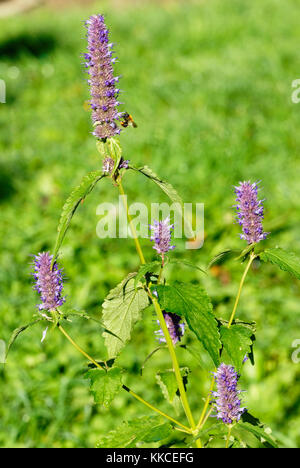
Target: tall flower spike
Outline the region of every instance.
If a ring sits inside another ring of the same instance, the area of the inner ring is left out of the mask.
[[[169,224],[170,222],[169,216],[162,221],[154,221],[154,225],[149,227],[152,232],[150,239],[152,241],[156,244],[152,247],[157,251],[158,254],[163,254],[175,248],[175,246],[171,245],[171,232],[174,228],[174,225]]]
[[[176,314],[163,312],[164,318],[171,338],[174,346],[177,342],[181,340],[182,336],[184,335],[185,327],[184,323],[181,322],[181,317]],[[160,328],[159,330],[155,331],[155,333],[160,343],[165,343],[166,341],[162,329]],[[156,322],[159,324],[159,321]]]
[[[237,220],[241,227],[243,232],[240,237],[248,242],[248,244],[257,243],[266,238],[269,233],[263,232],[262,219],[264,218],[263,207],[263,200],[258,200],[258,183],[244,182],[240,182],[239,186],[235,186],[235,190],[237,204],[235,206],[237,213]]]
[[[241,416],[246,410],[246,408],[241,407],[241,400],[238,398],[241,391],[237,389],[237,385],[239,377],[233,366],[222,363],[214,374],[217,386],[217,391],[212,393],[215,398],[214,402],[217,410],[217,418],[222,420],[224,423],[229,424],[239,420]]]
[[[85,60],[85,67],[88,69],[91,98],[90,103],[92,110],[92,118],[95,128],[93,134],[100,139],[106,139],[120,133],[120,128],[118,128],[116,121],[120,117],[117,108],[119,104],[117,98],[120,90],[116,88],[115,84],[119,81],[119,77],[114,76],[112,64],[117,60],[112,58],[113,52],[113,44],[109,42],[109,32],[106,26],[102,15],[93,15],[86,21],[88,44],[87,48],[88,52],[84,54]]]
[[[65,298],[61,296],[63,285],[63,280],[62,271],[55,262],[51,269],[51,263],[53,256],[46,252],[35,255],[34,266],[34,270],[35,288],[40,295],[42,303],[38,306],[40,310],[47,310],[49,311],[54,310],[65,302]]]

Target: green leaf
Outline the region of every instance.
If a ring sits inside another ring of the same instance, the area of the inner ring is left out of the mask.
[[[172,369],[164,371],[159,371],[156,375],[156,379],[159,385],[166,400],[172,403],[176,395],[178,390],[178,386],[174,372]],[[186,386],[187,381],[187,377],[190,372],[189,367],[184,367],[180,369],[181,375],[184,381]]]
[[[106,176],[100,171],[96,171],[88,174],[84,177],[81,182],[71,193],[64,205],[62,211],[58,227],[58,232],[55,246],[54,251],[52,264],[56,258],[73,216],[80,203],[93,189],[99,180]]]
[[[218,254],[212,259],[208,265],[207,269],[208,269],[215,264],[221,264],[225,262],[227,260],[236,256],[239,251],[238,250],[234,250],[228,249]]]
[[[180,205],[180,210],[177,211],[183,216],[183,203],[182,199],[174,187],[169,183],[163,180],[156,174],[147,166],[144,166],[140,168],[136,168],[130,165],[130,168],[142,174],[154,182],[170,199],[174,203]],[[194,234],[190,222],[186,219],[184,219],[185,227],[186,231],[188,232],[187,237],[193,238]]]
[[[161,179],[147,166],[144,166],[138,169],[134,168],[132,168],[144,175],[151,180],[157,185],[161,188],[161,189],[173,202],[178,203],[182,205],[182,199],[179,195],[178,193],[172,185],[165,181]]]
[[[176,282],[172,285],[163,286],[161,285],[153,287],[157,291],[161,308],[167,312],[175,313],[180,316],[184,317],[189,327],[195,334],[209,353],[213,360],[215,365],[218,366],[220,362],[219,357],[219,350],[221,347],[217,322],[214,316],[211,302],[205,290],[197,285]]]
[[[122,387],[122,374],[123,370],[117,367],[112,368],[107,370],[97,368],[89,370],[84,377],[90,379],[90,390],[93,395],[95,403],[108,407],[116,395]]]
[[[45,320],[45,319],[41,317],[31,322],[24,326],[19,327],[14,330],[9,340],[7,347],[6,354],[6,359],[11,348],[15,341],[21,333],[34,325],[40,322]]]
[[[251,348],[253,341],[251,338],[253,336],[253,332],[250,328],[240,325],[233,325],[229,328],[221,326],[220,330],[221,340],[223,344],[224,348],[228,354],[235,368],[239,371],[241,368],[245,355],[251,353]]]
[[[141,265],[137,274],[135,277],[134,287],[136,288],[140,280],[148,273],[153,273],[153,270],[157,267],[161,265],[161,262],[157,260],[158,261],[155,261]]]
[[[142,310],[146,308],[149,304],[147,293],[141,287],[140,282],[135,289],[134,283],[135,281],[131,274],[121,283],[109,293],[103,304],[103,322],[106,328],[112,333],[116,335],[119,339],[110,334],[104,333],[105,342],[108,352],[109,358],[114,357],[118,354],[125,344],[130,338],[134,324],[140,319]]]
[[[205,270],[201,269],[199,266],[195,265],[192,263],[188,261],[176,259],[173,259],[173,258],[168,260],[167,265],[170,264],[175,264],[182,265],[186,266],[190,268],[196,269],[206,274]]]
[[[108,435],[102,437],[102,438],[96,446],[98,448],[134,448],[138,442],[142,442],[149,443],[158,442],[167,438],[172,433],[172,425],[161,421],[161,418],[157,417],[142,417],[133,420],[125,422],[115,430],[108,433]]]
[[[262,444],[266,446],[270,446],[274,448],[278,448],[278,445],[274,439],[270,436],[271,430],[259,421],[259,419],[255,418],[247,412],[242,415],[241,420],[233,427],[237,431],[240,429],[244,430],[253,434]]]
[[[270,249],[267,249],[258,255],[263,262],[270,262],[276,265],[281,269],[288,272],[294,276],[298,279],[300,279],[300,260],[293,252],[289,252],[283,249],[279,248],[274,248]]]

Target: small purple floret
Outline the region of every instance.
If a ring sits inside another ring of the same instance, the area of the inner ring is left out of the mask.
[[[86,21],[88,44],[88,53],[84,54],[85,62],[85,66],[88,72],[91,97],[90,103],[92,111],[92,119],[94,123],[95,129],[93,133],[98,139],[104,139],[115,136],[120,133],[120,129],[115,122],[120,117],[117,108],[119,104],[117,98],[120,90],[114,86],[119,81],[119,77],[114,77],[113,68],[112,64],[116,61],[112,56],[113,43],[109,43],[109,32],[106,26],[102,15],[93,15]]]
[[[34,266],[34,270],[35,288],[40,295],[42,303],[38,306],[40,310],[46,310],[50,311],[54,310],[65,302],[65,298],[61,295],[63,287],[63,280],[62,269],[59,269],[57,264],[55,261],[51,269],[51,264],[53,256],[46,252],[35,255]]]
[[[235,190],[237,204],[235,206],[237,213],[237,220],[241,227],[243,232],[240,237],[248,242],[248,244],[257,243],[266,238],[269,233],[263,232],[262,219],[264,218],[263,207],[263,200],[258,200],[258,183],[244,182],[240,182],[239,186],[235,186]]]
[[[114,168],[114,164],[115,164],[114,160],[110,157],[106,157],[103,161],[102,169],[105,174],[111,174]],[[121,157],[119,164],[118,169],[128,169],[130,160],[125,160],[122,158]]]
[[[182,336],[184,335],[185,327],[184,323],[181,322],[181,317],[176,314],[163,312],[163,314],[169,333],[171,338],[174,345],[176,345],[177,342],[181,340]],[[160,328],[159,330],[155,331],[155,333],[160,343],[165,343],[166,341],[162,329]],[[159,324],[159,321],[156,322]]]
[[[150,230],[153,232],[149,240],[154,241],[155,245],[153,247],[157,252],[158,254],[162,254],[166,253],[170,250],[174,250],[175,246],[170,244],[171,242],[171,232],[174,228],[174,225],[171,226],[169,216],[162,221],[154,221],[154,225],[150,225]]]
[[[239,421],[240,417],[246,410],[246,408],[241,407],[241,401],[239,397],[241,391],[237,389],[237,385],[239,377],[233,366],[222,363],[214,374],[217,386],[217,391],[211,393],[215,398],[214,403],[217,410],[217,419],[221,419],[226,424],[231,424],[235,421]]]

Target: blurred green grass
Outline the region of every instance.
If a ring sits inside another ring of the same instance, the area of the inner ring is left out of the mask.
[[[83,22],[90,13],[106,12],[119,59],[117,70],[121,75],[122,100],[140,126],[136,131],[130,129],[120,135],[125,157],[137,164],[147,164],[176,187],[185,200],[205,203],[206,241],[201,251],[186,251],[180,242],[173,255],[186,258],[201,266],[206,265],[213,255],[228,247],[241,247],[231,208],[234,202],[232,186],[242,179],[262,180],[263,195],[266,199],[266,230],[273,232],[266,244],[283,246],[300,253],[299,224],[299,150],[300,146],[299,107],[291,102],[291,82],[299,77],[299,3],[295,0],[212,1],[158,4],[114,8],[107,2],[97,2],[94,7],[57,11],[41,9],[26,15],[1,21],[0,42],[0,76],[7,84],[7,103],[0,105],[0,139],[1,267],[0,338],[8,341],[12,329],[31,320],[37,299],[31,288],[30,270],[31,254],[53,248],[58,218],[64,199],[85,173],[101,166],[91,133],[90,115],[84,108],[88,93],[80,57],[85,47]],[[0,368],[0,447],[91,447],[101,435],[125,419],[146,414],[147,410],[121,392],[109,411],[92,405],[86,382],[82,377],[84,362],[61,336],[53,331],[41,345],[41,329],[37,327],[18,339],[5,367]],[[242,382],[247,408],[271,427],[283,446],[300,447],[299,424],[299,397],[300,367],[291,360],[293,340],[300,338],[299,283],[272,267],[256,265],[245,287],[238,317],[257,321],[256,367],[246,364]],[[131,240],[98,239],[96,235],[96,207],[99,202],[115,200],[116,193],[106,180],[85,202],[74,219],[61,253],[68,281],[66,288],[69,305],[99,316],[101,302],[111,288],[139,264]],[[143,377],[139,379],[139,369],[145,357],[155,346],[153,316],[149,312],[135,330],[132,342],[119,360],[128,370],[127,385],[166,411],[172,411],[164,401],[153,375],[155,368],[169,365],[168,355],[161,351],[149,362]],[[242,268],[238,263],[231,263],[207,276],[185,270],[185,280],[202,281],[212,297],[217,316],[228,319]],[[91,353],[100,359],[105,353],[100,330],[95,325],[74,321],[67,329]],[[208,373],[182,351],[181,362],[194,368],[189,384],[191,402],[195,414],[199,414],[209,380]],[[156,188],[127,173],[125,185],[131,201],[165,200]],[[152,247],[143,241],[148,260],[153,257]],[[173,270],[170,277],[181,280],[182,272]]]

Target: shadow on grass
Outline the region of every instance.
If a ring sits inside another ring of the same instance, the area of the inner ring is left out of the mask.
[[[11,59],[17,59],[24,54],[31,55],[36,57],[40,57],[47,54],[51,51],[56,47],[57,39],[51,34],[46,32],[28,33],[24,32],[15,37],[8,38],[4,40],[0,41],[0,55],[4,60],[4,58]]]

